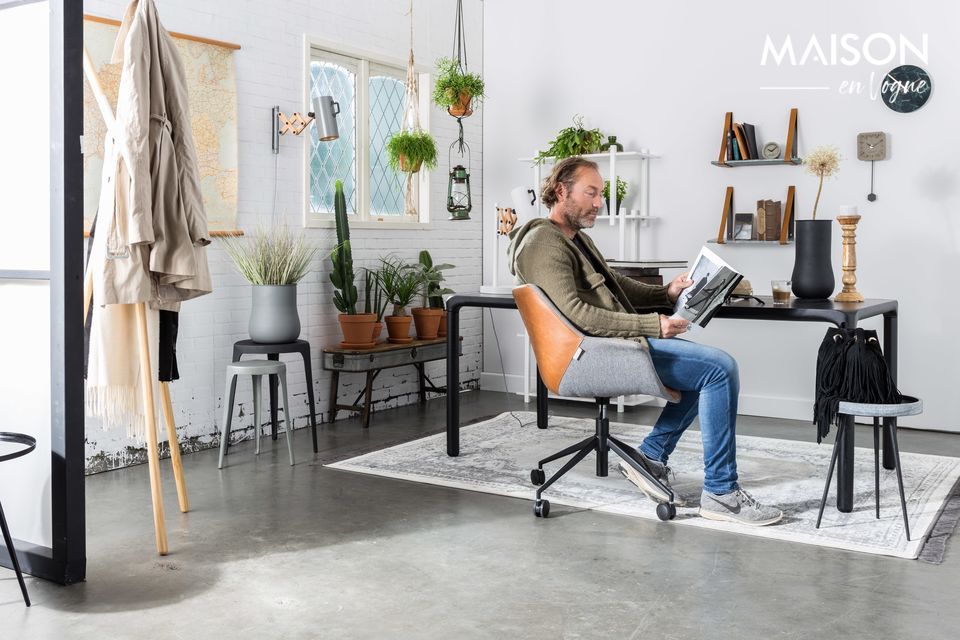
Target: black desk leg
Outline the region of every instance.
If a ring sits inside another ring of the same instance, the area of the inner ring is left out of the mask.
[[[837,509],[841,512],[848,513],[852,511],[853,505],[853,468],[854,464],[855,420],[854,416],[841,415],[842,422],[836,437],[841,438],[839,454],[837,464]]]
[[[897,316],[895,312],[890,314],[884,314],[884,354],[886,362],[894,383],[897,383],[897,351],[898,347],[897,324]],[[883,429],[883,468],[890,470],[895,469],[895,456],[889,430]],[[896,418],[891,418],[893,429],[896,429]]]
[[[272,440],[277,440],[278,422],[278,376],[274,375],[269,375],[269,382],[270,409],[271,423],[271,436]],[[280,357],[278,353],[267,354],[268,360],[278,361]]]
[[[318,449],[316,418],[315,401],[312,376],[312,369],[309,346],[307,346],[300,351],[304,364],[304,369],[307,386],[308,401],[309,401],[312,436],[313,452],[317,453]]]
[[[447,456],[459,456],[459,351],[458,347],[459,325],[459,308],[448,309],[447,322],[447,374],[446,381],[447,403]]]
[[[539,429],[546,429],[548,425],[548,391],[537,367],[536,382],[537,404],[537,425]]]

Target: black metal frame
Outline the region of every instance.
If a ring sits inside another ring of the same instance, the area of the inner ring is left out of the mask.
[[[44,547],[17,540],[13,541],[20,564],[26,573],[62,584],[70,584],[84,580],[86,567],[85,526],[83,376],[82,282],[83,276],[83,172],[81,148],[83,101],[82,68],[82,3],[68,0],[49,0],[50,22],[50,216],[50,272],[0,271],[0,278],[46,280],[50,281],[51,371],[51,441],[52,547]],[[4,553],[0,553],[0,565],[11,567]]]

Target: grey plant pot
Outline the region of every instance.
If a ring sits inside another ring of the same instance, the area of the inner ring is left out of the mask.
[[[297,284],[289,285],[252,285],[252,306],[249,327],[250,338],[256,342],[273,344],[293,342],[299,338],[301,328],[297,305]]]

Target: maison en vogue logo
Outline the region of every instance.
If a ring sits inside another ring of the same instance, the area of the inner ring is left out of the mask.
[[[807,39],[794,41],[790,34],[778,39],[766,34],[760,58],[760,66],[793,67],[821,66],[826,67],[853,67],[866,64],[876,67],[896,66],[886,72],[870,71],[868,79],[843,79],[835,89],[842,95],[866,95],[873,100],[881,99],[889,108],[903,112],[915,110],[925,103],[932,88],[930,78],[923,69],[908,63],[929,64],[929,37],[925,32],[917,39],[901,34],[894,35],[878,32],[863,36],[855,33],[833,33],[820,36],[813,34]],[[764,90],[832,90],[831,85],[809,86],[763,86]]]

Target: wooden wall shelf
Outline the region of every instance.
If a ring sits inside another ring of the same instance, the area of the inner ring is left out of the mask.
[[[768,160],[763,158],[735,161],[737,160],[726,160],[728,136],[732,136],[736,133],[733,126],[733,112],[727,112],[725,116],[720,150],[717,160],[711,164],[719,166],[739,166],[775,164],[801,164],[801,160],[797,157],[796,144],[798,120],[798,108],[791,108],[788,123],[786,143],[783,149],[783,158]],[[734,139],[740,139],[738,134]],[[758,142],[758,148],[763,148]]]
[[[720,224],[715,240],[716,244],[771,244],[777,241],[757,240],[733,240],[734,214],[734,206],[733,202],[734,186],[728,186],[726,190]],[[784,208],[778,245],[786,245],[794,238],[794,224],[795,196],[796,190],[794,185],[788,187]]]
[[[782,159],[766,159],[730,161],[721,162],[717,161],[710,161],[714,165],[729,168],[733,168],[743,166],[752,166],[775,165],[779,166],[788,165],[801,165],[803,161],[799,158],[793,158],[786,161]]]

